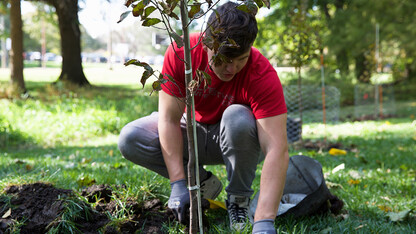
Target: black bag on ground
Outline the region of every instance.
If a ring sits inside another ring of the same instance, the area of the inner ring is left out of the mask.
[[[301,155],[298,155],[290,157],[289,162],[286,179],[285,186],[277,215],[278,216],[291,215],[295,217],[324,213],[330,210],[333,213],[337,214],[343,208],[343,202],[334,195],[331,194],[326,185],[322,170],[321,164],[316,160],[306,156]],[[250,204],[250,212],[253,219],[253,217],[256,209],[259,193],[257,193]]]

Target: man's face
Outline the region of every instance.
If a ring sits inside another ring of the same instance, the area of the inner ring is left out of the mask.
[[[230,57],[229,62],[223,62],[219,65],[215,66],[214,62],[212,59],[215,54],[214,51],[213,51],[208,48],[204,46],[204,48],[207,53],[209,61],[211,68],[221,81],[227,82],[232,80],[236,74],[242,70],[245,65],[246,65],[250,55],[251,47],[248,51],[241,55],[235,58],[231,58]]]

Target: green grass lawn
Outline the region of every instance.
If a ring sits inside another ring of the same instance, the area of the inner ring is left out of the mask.
[[[70,90],[60,86],[51,85],[61,71],[57,68],[35,68],[25,69],[26,84],[32,98],[26,100],[18,99],[0,99],[0,190],[9,185],[35,182],[40,181],[53,183],[57,187],[79,191],[85,186],[92,183],[118,185],[128,185],[119,192],[126,196],[133,197],[140,201],[157,197],[166,202],[169,195],[169,181],[125,160],[120,154],[117,148],[117,140],[120,129],[128,122],[157,110],[157,93],[149,97],[150,90],[148,86],[142,89],[139,83],[140,71],[136,68],[119,66],[109,70],[105,68],[86,67],[85,72],[94,87]],[[319,123],[303,125],[303,140],[314,141],[339,142],[347,152],[345,155],[330,155],[327,150],[307,150],[296,145],[290,146],[290,155],[302,154],[312,157],[321,162],[327,183],[331,191],[345,202],[344,211],[340,216],[326,215],[296,219],[290,218],[277,218],[276,225],[278,231],[285,233],[415,233],[416,227],[416,119],[416,102],[409,101],[397,104],[406,110],[397,110],[401,115],[396,118],[372,121],[356,122],[346,122],[324,125]],[[221,210],[208,211],[208,216],[212,222],[208,233],[229,233],[226,211]],[[226,184],[226,174],[223,166],[209,166],[208,169],[212,171]],[[8,71],[0,68],[0,93],[6,85],[8,78]],[[183,232],[180,226],[172,225],[170,232],[175,233]],[[258,191],[259,178],[255,178],[254,187]],[[222,192],[218,200],[224,199],[226,194]]]

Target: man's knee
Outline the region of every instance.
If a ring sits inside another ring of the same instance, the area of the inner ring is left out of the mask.
[[[127,126],[123,127],[119,135],[118,144],[119,151],[120,151],[124,158],[131,160],[134,154],[135,136],[134,129],[126,125]]]
[[[247,136],[247,134],[251,136],[257,136],[257,131],[255,119],[251,109],[247,106],[238,104],[235,104],[230,106],[224,111],[223,116],[221,122],[221,127],[222,131],[227,131],[227,134],[232,134],[232,136],[239,137]]]

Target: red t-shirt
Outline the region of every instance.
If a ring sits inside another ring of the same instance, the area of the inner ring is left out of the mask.
[[[191,52],[193,74],[193,78],[196,79],[196,70],[206,71],[211,77],[211,84],[205,87],[203,83],[198,87],[194,95],[196,121],[208,124],[216,123],[220,120],[225,109],[232,104],[245,104],[251,108],[256,119],[264,118],[279,115],[287,112],[283,91],[280,81],[276,72],[269,62],[256,48],[252,47],[249,59],[246,65],[240,72],[236,74],[232,80],[227,82],[221,81],[209,67],[207,54],[203,49],[202,42],[199,41],[199,33],[190,34],[190,42],[191,48],[197,45]],[[166,51],[162,70],[162,74],[168,74],[174,78],[175,82],[169,80],[162,87],[163,91],[175,97],[185,97],[186,93],[185,86],[185,64],[176,56],[178,55],[182,60],[184,56],[184,48],[177,48],[175,43],[175,52],[171,44]]]

